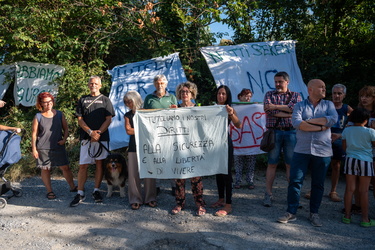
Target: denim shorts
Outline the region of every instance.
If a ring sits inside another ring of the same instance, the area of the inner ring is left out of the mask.
[[[269,152],[268,155],[268,164],[276,164],[280,161],[280,156],[281,150],[284,154],[284,159],[285,163],[289,165],[291,164],[293,155],[294,149],[296,142],[296,130],[284,131],[279,130],[275,130],[275,145],[274,149]]]
[[[346,153],[343,149],[342,146],[342,139],[336,139],[332,144],[333,156],[330,158],[336,160],[341,160],[345,159]]]

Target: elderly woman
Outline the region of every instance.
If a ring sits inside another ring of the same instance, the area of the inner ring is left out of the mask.
[[[192,107],[196,104],[191,100],[196,99],[197,95],[197,87],[194,83],[190,82],[186,82],[177,86],[176,91],[177,99],[183,101],[177,107]],[[201,216],[205,215],[206,211],[205,207],[205,203],[203,199],[203,188],[202,177],[194,177],[190,179],[192,191],[197,208],[196,215]],[[185,195],[186,197],[185,188],[185,179],[175,179],[176,186],[175,191],[175,198],[177,205],[171,210],[171,214],[175,215],[180,212],[184,208],[185,204]]]
[[[124,115],[125,121],[125,129],[127,134],[130,135],[129,141],[128,154],[128,195],[129,201],[133,210],[138,210],[142,204],[147,204],[150,206],[156,206],[156,195],[157,197],[156,188],[156,184],[155,179],[147,178],[143,179],[144,185],[144,197],[142,196],[141,181],[138,169],[138,164],[136,152],[136,147],[134,127],[133,117],[134,117],[136,110],[141,108],[143,103],[140,94],[136,91],[130,91],[125,94],[123,100],[125,105],[128,107],[129,111]]]
[[[47,92],[42,92],[37,96],[36,106],[41,112],[36,114],[33,120],[32,127],[32,153],[37,162],[37,167],[41,168],[41,177],[47,191],[46,199],[55,199],[57,195],[52,191],[51,182],[51,177],[50,172],[52,167],[60,167],[66,180],[70,187],[70,192],[76,192],[77,187],[74,185],[72,172],[68,166],[69,162],[65,148],[65,143],[69,133],[68,130],[68,125],[63,112],[53,109],[55,102],[53,95]]]

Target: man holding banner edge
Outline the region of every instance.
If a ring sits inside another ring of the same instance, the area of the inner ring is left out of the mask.
[[[151,94],[147,95],[145,99],[143,108],[146,109],[157,109],[174,108],[178,108],[177,103],[178,105],[177,99],[174,95],[169,93],[166,89],[168,84],[168,82],[165,75],[161,74],[155,76],[153,82],[156,90]],[[171,189],[172,189],[171,193],[174,197],[175,191],[175,185],[174,180],[172,180],[171,185]],[[155,202],[155,207],[156,205],[156,200]]]

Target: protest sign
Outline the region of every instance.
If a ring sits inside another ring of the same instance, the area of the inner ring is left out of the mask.
[[[11,78],[12,79],[13,79],[14,73],[14,65],[3,65],[1,66],[0,67],[0,100],[3,99],[4,96],[9,86]]]
[[[123,102],[123,98],[126,93],[131,90],[137,91],[143,99],[149,94],[153,93],[154,89],[153,80],[156,75],[164,74],[168,81],[167,92],[174,93],[178,84],[186,82],[186,78],[179,57],[179,53],[175,53],[167,56],[155,58],[149,60],[117,66],[111,70],[106,71],[112,78],[112,84],[109,97],[115,109],[115,115],[109,128],[110,138],[110,149],[112,150],[128,146],[129,137],[126,133],[124,126],[124,114],[128,111]]]
[[[227,174],[228,168],[228,116],[225,106],[221,105],[214,106],[186,108],[155,110],[141,110],[137,111],[134,117],[135,136],[137,148],[137,155],[140,177],[141,178],[174,179],[182,179],[200,176],[206,176],[220,173]]]
[[[247,88],[251,90],[253,94],[252,101],[257,102],[263,102],[264,95],[267,91],[275,89],[274,80],[275,73],[282,71],[287,72],[290,76],[289,90],[301,93],[303,99],[307,98],[307,88],[303,81],[300,70],[297,63],[295,49],[295,41],[278,41],[268,42],[250,43],[228,46],[214,46],[201,48],[201,52],[205,59],[215,80],[217,86],[226,85],[231,89],[232,93],[236,94],[240,93],[243,88]]]
[[[36,98],[39,93],[44,92],[50,92],[52,95],[57,96],[58,88],[58,84],[55,82],[56,78],[61,77],[64,73],[65,69],[62,67],[57,65],[27,62],[16,62],[16,83],[14,87],[14,91],[15,103],[17,105],[21,104],[24,106],[34,106],[36,102]]]
[[[241,121],[242,125],[242,128],[238,129],[232,123],[230,124],[229,133],[232,139],[234,148],[234,155],[254,155],[266,153],[260,150],[260,144],[263,134],[266,130],[266,115],[263,108],[263,104],[246,104],[244,105],[233,105],[238,117]]]

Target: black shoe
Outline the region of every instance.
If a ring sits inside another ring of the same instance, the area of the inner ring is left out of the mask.
[[[70,207],[72,207],[79,206],[77,205],[85,200],[85,196],[81,196],[80,194],[77,194],[74,198],[72,202],[70,203]]]
[[[96,191],[92,193],[92,196],[95,202],[95,203],[99,203],[103,201],[102,195],[101,195],[99,191]]]

